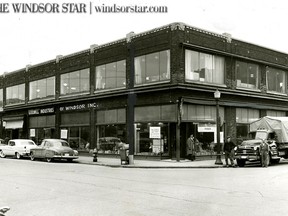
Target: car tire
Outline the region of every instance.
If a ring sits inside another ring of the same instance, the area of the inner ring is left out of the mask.
[[[34,153],[32,152],[31,151],[30,156],[31,161],[34,161],[35,159]]]
[[[17,159],[21,159],[22,156],[21,156],[19,152],[16,152],[15,155]]]
[[[46,162],[50,163],[52,160],[52,158],[47,157],[46,160]]]
[[[246,162],[245,160],[237,159],[237,165],[240,167],[244,167]]]
[[[0,156],[1,158],[5,158],[7,156],[2,152],[4,151],[0,150]]]

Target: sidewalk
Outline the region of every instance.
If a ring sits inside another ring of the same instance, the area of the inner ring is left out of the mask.
[[[114,167],[131,168],[221,168],[224,166],[222,165],[215,165],[215,159],[196,159],[195,161],[185,160],[181,160],[178,162],[175,160],[170,159],[160,160],[138,159],[134,159],[134,164],[131,164],[127,165],[121,164],[120,158],[116,157],[104,157],[98,156],[98,161],[97,162],[93,162],[93,157],[88,155],[82,156],[80,155],[78,159],[74,162],[78,161],[80,163],[84,164],[88,164],[102,166]],[[224,162],[223,160],[222,158],[222,162]]]

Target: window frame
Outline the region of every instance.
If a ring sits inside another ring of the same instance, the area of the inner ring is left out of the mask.
[[[127,87],[126,74],[127,76],[126,65],[126,59],[122,59],[122,60],[111,62],[105,64],[97,65],[95,68],[95,78],[94,82],[95,86],[94,91],[96,92],[108,90],[119,89],[124,89]],[[107,81],[108,79],[110,84],[114,82],[114,86],[112,85],[108,86]],[[109,68],[111,69],[115,68],[115,70],[108,70]],[[123,68],[122,69],[121,64],[123,64]]]
[[[90,92],[90,68],[84,68],[82,69],[81,69],[73,71],[66,73],[60,74],[60,97],[70,96],[82,94],[89,94]],[[72,84],[73,79],[70,77],[75,74],[75,75],[80,77],[79,78],[78,80],[75,79],[78,83],[77,87],[79,87],[79,89],[78,91],[74,91],[75,86],[72,86],[73,82]],[[86,80],[87,78],[87,82],[83,82],[83,80],[81,77],[81,71],[82,73],[82,78],[83,76]],[[88,78],[85,77],[85,72],[87,71],[88,73]],[[65,91],[64,87],[70,90]],[[85,84],[87,84],[87,87],[85,87]]]
[[[134,59],[134,65],[135,71],[134,78],[135,82],[134,83],[134,87],[150,85],[157,84],[159,84],[172,81],[171,80],[171,54],[170,49],[165,49],[167,50],[163,50],[138,56],[137,55]],[[152,64],[149,65],[147,58],[150,59],[150,58],[154,60],[154,66],[155,64],[154,70]],[[149,73],[148,68],[151,68],[152,73]],[[166,55],[166,57],[164,56],[162,55]],[[156,73],[154,72],[158,72],[158,74]],[[151,76],[146,76],[149,75]],[[154,55],[154,59],[153,58]]]
[[[56,89],[56,78],[55,76],[51,76],[46,78],[33,81],[30,81],[29,84],[29,101],[43,100],[48,99],[55,99],[56,92],[55,87]],[[35,83],[36,85],[35,89],[36,91],[37,92],[38,89],[39,83],[37,83],[42,81],[45,81],[46,83],[45,92],[46,96],[42,97],[37,97],[37,93],[36,94],[35,92],[36,97],[35,98],[31,98],[31,94],[33,94],[32,90],[31,89],[31,85]],[[48,89],[49,85],[48,80],[52,80],[51,81],[53,84],[53,95],[48,95],[48,92],[50,92],[49,87]]]
[[[225,57],[220,55],[194,50],[189,49],[185,49],[185,82],[191,82],[212,85],[225,85],[225,75],[226,71],[225,62]],[[202,71],[201,67],[200,69],[202,63],[209,66],[212,66],[212,69],[206,71]],[[201,58],[207,59],[211,58],[211,62],[205,62],[201,61]],[[193,59],[193,55],[195,56],[194,60],[196,60],[194,63]],[[221,74],[220,75],[220,77],[218,71],[220,70]],[[210,79],[213,81],[209,81],[209,76],[210,74]],[[198,72],[194,72],[197,68]],[[206,80],[206,74],[208,77]],[[204,74],[204,79],[203,77]]]

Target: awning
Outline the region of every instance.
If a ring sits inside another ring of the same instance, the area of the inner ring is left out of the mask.
[[[23,120],[18,120],[16,121],[6,121],[5,129],[15,129],[22,128],[23,126]]]

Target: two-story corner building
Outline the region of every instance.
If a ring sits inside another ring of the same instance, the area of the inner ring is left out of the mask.
[[[44,138],[63,138],[68,140],[73,147],[82,150],[89,141],[91,147],[98,147],[99,153],[108,154],[116,154],[115,143],[119,140],[130,144],[130,154],[150,156],[174,157],[178,149],[182,158],[186,156],[186,140],[192,133],[199,141],[197,155],[209,155],[214,151],[216,127],[216,110],[214,94],[217,88],[222,94],[219,101],[220,125],[221,134],[232,136],[235,142],[249,137],[248,128],[250,122],[266,115],[275,116],[286,116],[288,102],[287,89],[288,55],[277,51],[231,38],[228,34],[221,35],[200,29],[181,23],[173,23],[139,34],[129,33],[126,38],[103,45],[92,45],[89,49],[66,56],[58,56],[54,59],[37,65],[29,65],[25,68],[14,72],[6,73],[0,77],[1,138],[31,138],[38,142]],[[176,149],[177,138],[181,146]]]

